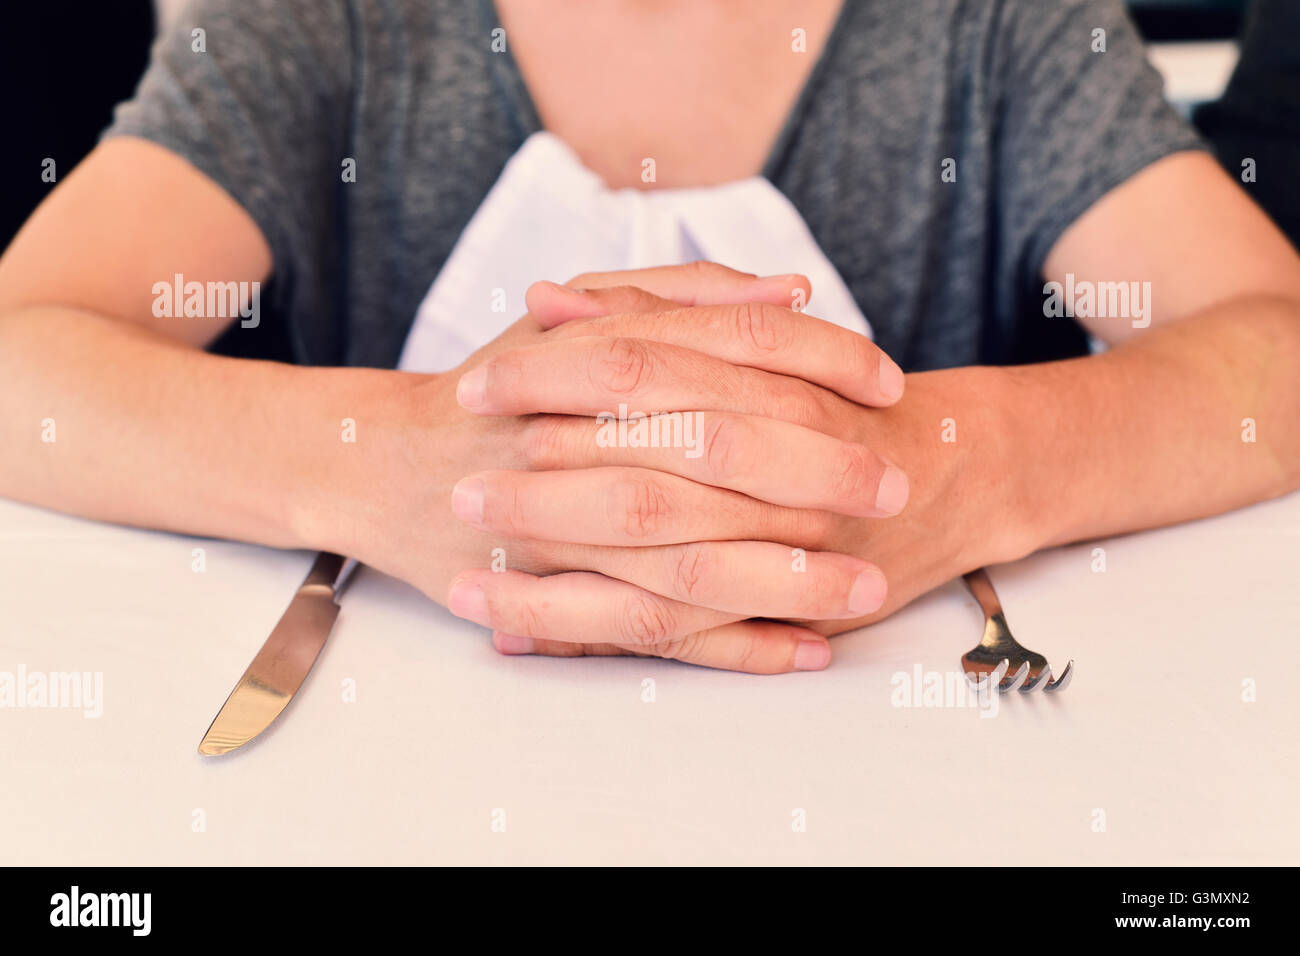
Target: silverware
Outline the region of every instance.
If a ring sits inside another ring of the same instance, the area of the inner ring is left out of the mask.
[[[274,722],[301,686],[324,646],[339,612],[337,599],[357,562],[338,555],[324,552],[319,554],[290,604],[214,719],[199,746],[199,754],[221,755],[243,746]]]
[[[1041,686],[1045,692],[1060,692],[1065,690],[1072,676],[1073,659],[1069,661],[1061,676],[1053,680],[1050,666],[1043,656],[1025,648],[1016,641],[1009,630],[1000,602],[985,569],[981,568],[964,575],[963,579],[972,596],[978,601],[986,617],[984,634],[979,644],[962,656],[962,667],[969,680],[982,690],[990,682],[996,683],[999,692],[1005,694],[1017,689],[1024,693],[1033,691]],[[1004,675],[1013,669],[1012,677]]]

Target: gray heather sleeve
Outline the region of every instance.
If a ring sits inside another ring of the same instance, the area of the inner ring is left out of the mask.
[[[344,0],[192,0],[153,45],[150,64],[132,100],[119,105],[103,138],[126,135],[152,140],[187,160],[228,192],[253,218],[268,241],[274,259],[272,288],[277,306],[300,315],[328,283],[337,246],[335,211],[349,115],[351,45],[348,13]]]
[[[1020,290],[1039,283],[1044,260],[1061,234],[1102,196],[1157,160],[1176,151],[1204,148],[1199,138],[1164,101],[1160,75],[1147,63],[1141,40],[1119,0],[1006,0],[999,42],[999,74],[1003,79],[999,120],[998,201],[1003,263],[1014,272],[1009,277]],[[1102,36],[1104,30],[1105,52],[1097,52]]]

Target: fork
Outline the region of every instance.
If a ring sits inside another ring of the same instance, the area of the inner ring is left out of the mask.
[[[969,680],[982,690],[990,682],[995,682],[999,693],[1005,694],[1018,689],[1024,694],[1040,687],[1047,692],[1060,692],[1065,690],[1072,676],[1073,659],[1069,661],[1063,673],[1053,680],[1050,665],[1043,656],[1020,645],[1011,634],[998,597],[986,570],[981,568],[962,576],[966,586],[983,610],[986,620],[984,633],[981,642],[961,657],[962,667]],[[1007,671],[1014,668],[1012,676],[1006,678]]]

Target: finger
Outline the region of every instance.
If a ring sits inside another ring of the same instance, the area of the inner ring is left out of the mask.
[[[831,651],[829,642],[815,631],[778,622],[742,621],[715,628],[660,645],[626,648],[611,644],[581,645],[529,639],[494,633],[494,644],[501,653],[567,657],[624,655],[659,656],[697,665],[756,674],[772,674],[823,669],[830,663]]]
[[[526,302],[529,313],[542,327],[547,329],[577,319],[590,319],[618,313],[647,313],[677,310],[686,305],[705,304],[715,305],[748,302],[761,302],[780,307],[789,307],[802,295],[806,295],[806,280],[796,276],[747,277],[714,294],[693,296],[686,302],[663,297],[633,285],[610,286],[602,288],[576,289],[545,281],[535,282],[526,292]]]
[[[635,286],[661,298],[675,301],[683,305],[709,305],[748,300],[757,282],[783,294],[779,304],[790,305],[796,301],[807,301],[812,289],[807,277],[797,274],[762,277],[738,271],[714,262],[702,260],[686,264],[598,273],[584,273],[563,284],[572,289],[595,289],[629,285]]]
[[[540,360],[548,363],[554,371],[520,396],[539,395],[561,383],[571,390],[584,384],[599,390],[602,400],[631,399],[635,391],[653,384],[680,388],[685,375],[696,377],[695,387],[715,396],[729,387],[742,389],[747,398],[777,386],[759,372],[779,374],[790,381],[778,395],[789,394],[794,383],[821,386],[855,403],[887,407],[901,397],[905,379],[898,367],[866,337],[802,314],[759,303],[653,313],[620,314],[566,324],[552,330],[542,343],[501,352],[462,377],[461,388],[480,387],[494,369],[501,371],[501,386],[516,387],[510,364],[521,363],[527,375]],[[682,408],[677,404],[648,406],[653,411]],[[711,408],[717,405],[705,401],[692,407]],[[658,372],[659,380],[647,378],[651,372]]]
[[[663,643],[743,617],[673,601],[627,583],[590,572],[572,572],[539,577],[516,571],[495,572],[476,568],[459,573],[449,586],[447,606],[454,614],[491,629],[528,638],[588,644],[611,643],[634,647]]]
[[[780,622],[740,621],[656,646],[651,650],[659,656],[713,668],[763,675],[802,671],[822,670],[830,663],[831,653],[830,645],[826,638],[812,630]]]
[[[461,520],[481,530],[503,537],[617,547],[640,547],[703,540],[790,540],[780,534],[798,525],[798,514],[809,527],[834,521],[822,509],[790,508],[650,468],[606,466],[548,471],[484,471],[465,477],[452,488],[452,512]]]
[[[633,286],[613,286],[602,289],[578,290],[547,281],[540,281],[532,284],[526,292],[526,304],[529,314],[545,329],[578,319],[596,318],[615,312],[645,313],[671,310],[679,307],[678,303]]]
[[[461,406],[477,414],[518,415],[546,412],[595,417],[621,409],[660,411],[709,410],[743,412],[815,427],[831,418],[842,400],[803,380],[740,365],[674,345],[633,338],[592,336],[565,341],[555,340],[501,352],[460,377],[456,396]]]
[[[533,654],[541,656],[570,657],[593,656],[633,656],[633,652],[617,645],[605,643],[595,644],[583,644],[537,639],[495,631],[492,635],[494,648],[500,653],[507,655],[524,655]]]
[[[855,556],[815,550],[810,551],[764,540],[748,540],[764,522],[761,503],[740,497],[757,515],[742,521],[689,498],[690,491],[709,490],[687,480],[636,469],[596,469],[589,471],[536,473],[486,473],[458,484],[454,497],[457,514],[486,532],[592,546],[585,567],[680,602],[739,615],[820,620],[857,618],[880,609],[888,591],[884,576],[876,566]],[[577,483],[568,479],[600,472],[609,473],[608,488],[589,493],[562,490]],[[638,514],[621,515],[623,494],[630,494]],[[462,498],[474,496],[478,507],[468,516]],[[489,493],[466,492],[465,485],[481,485]],[[496,474],[523,482],[495,484]],[[573,501],[589,503],[574,510]],[[715,496],[729,496],[733,493],[714,491]]]
[[[582,275],[563,286],[543,280],[529,288],[527,302],[530,314],[546,329],[574,319],[609,317],[603,330],[576,334],[632,335],[680,344],[744,363],[746,356],[736,357],[735,347],[762,357],[782,342],[798,344],[800,351],[782,371],[822,383],[855,401],[881,406],[894,403],[903,395],[904,379],[900,368],[865,336],[809,316],[796,309],[796,303],[806,302],[811,287],[802,275],[758,277],[704,261],[684,266]],[[643,313],[675,311],[676,306],[733,305],[737,309],[712,313],[713,325],[726,325],[720,340],[715,329],[689,315],[652,324],[666,335],[646,331]],[[818,353],[828,360],[833,382],[821,380],[816,359]],[[805,319],[796,335],[781,327],[791,314]],[[831,339],[823,349],[820,341],[806,342],[809,332]],[[733,348],[722,354],[708,347],[719,341]],[[749,308],[752,303],[771,305],[777,311]],[[636,281],[646,285],[612,283]],[[850,367],[846,376],[842,372],[846,362]]]
[[[905,375],[887,354],[864,335],[773,302],[755,299],[706,307],[666,309],[609,309],[606,314],[553,331],[551,338],[587,336],[629,337],[667,343],[719,358],[731,363],[797,377],[831,390],[852,401],[876,407],[891,406],[903,396]]]
[[[483,531],[510,538],[617,547],[640,547],[727,539],[789,540],[778,535],[792,524],[787,510],[726,489],[709,487],[687,479],[647,469],[610,467],[546,472],[486,471],[466,477],[453,488],[452,511],[463,521]]]
[[[658,447],[649,444],[601,440],[605,423],[579,416],[541,415],[532,417],[525,426],[523,449],[525,463],[534,471],[595,468],[616,465],[657,470],[716,487],[727,488],[767,502],[793,508],[814,508],[856,517],[880,517],[898,514],[906,504],[910,487],[905,473],[865,446],[787,422],[726,412],[704,412],[691,419],[693,448],[684,447],[687,411],[681,417],[683,447],[672,447],[677,430],[668,428],[662,415],[647,420],[647,435],[659,435]]]
[[[702,541],[662,547],[601,549],[592,569],[680,602],[753,617],[813,620],[854,619],[877,611],[884,603],[888,592],[885,577],[875,565],[853,556],[831,552],[807,551],[765,541]]]

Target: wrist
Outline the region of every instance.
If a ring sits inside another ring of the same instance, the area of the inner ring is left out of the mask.
[[[285,507],[293,532],[303,549],[331,551],[373,564],[386,537],[385,514],[400,504],[402,475],[410,467],[409,454],[413,430],[421,430],[424,416],[419,415],[418,387],[436,376],[418,375],[386,370],[333,368],[304,370],[314,376],[301,384],[300,432],[289,439],[296,452]]]
[[[1050,460],[1058,424],[1050,393],[1044,390],[1038,377],[1030,371],[1034,366],[1006,367],[981,367],[982,394],[987,405],[986,445],[981,454],[980,478],[993,492],[988,515],[993,526],[989,533],[995,556],[984,563],[1004,563],[1017,560],[1054,543],[1070,497],[1061,493],[1064,474],[1051,480],[1044,467]]]
[[[1026,406],[1025,387],[1014,368],[974,366],[911,375],[903,402],[914,401],[922,405],[922,425],[929,453],[915,463],[921,475],[931,473],[929,501],[917,501],[918,506],[936,509],[937,525],[948,529],[948,549],[956,575],[980,566],[1014,561],[1044,546],[1033,476],[1027,466],[1033,457],[1025,444],[1033,438],[1025,433],[1021,412]]]

